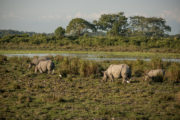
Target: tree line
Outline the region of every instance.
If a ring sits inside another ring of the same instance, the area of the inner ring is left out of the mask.
[[[171,28],[170,26],[166,24],[166,20],[162,18],[154,17],[135,16],[129,17],[129,18],[125,16],[123,12],[120,12],[116,14],[104,14],[97,20],[95,20],[91,23],[84,19],[80,18],[75,18],[71,20],[66,28],[66,30],[63,28],[62,27],[58,27],[55,31],[55,35],[58,37],[63,37],[65,33],[68,35],[72,35],[79,36],[85,34],[85,33],[94,32],[100,31],[106,33],[107,35],[114,36],[121,36],[140,35],[138,34],[149,36],[164,36],[168,34],[171,30]]]
[[[50,34],[44,34],[46,33],[41,34],[37,33],[30,34],[26,32],[22,33],[1,35],[0,38],[0,49],[12,48],[35,49],[30,47],[37,46],[37,49],[63,49],[61,48],[70,49],[76,49],[78,50],[83,49],[85,50],[90,48],[94,50],[105,50],[109,48],[110,51],[112,49],[116,51],[123,50],[141,50],[155,48],[163,48],[167,50],[171,49],[171,51],[175,49],[179,52],[180,40],[180,35],[170,35],[167,33],[171,31],[171,26],[167,25],[165,19],[161,18],[154,17],[134,16],[127,18],[122,11],[118,13],[116,14],[104,14],[97,20],[90,22],[84,19],[80,18],[75,18],[70,21],[66,28],[66,29],[60,26],[55,29],[54,33]]]
[[[0,30],[0,37],[6,36],[9,35],[20,35],[27,34],[31,36],[34,34],[37,34],[34,32],[27,32],[14,30],[8,29],[10,30]]]

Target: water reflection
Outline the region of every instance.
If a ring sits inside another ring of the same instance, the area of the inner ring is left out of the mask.
[[[29,57],[38,56],[56,56],[58,55],[68,57],[78,57],[84,59],[98,61],[113,61],[111,60],[121,61],[125,60],[134,61],[138,59],[139,58],[135,58],[123,57],[124,58],[116,57],[108,58],[107,56],[103,55],[87,54],[82,54],[78,53],[80,54],[75,53],[77,54],[73,53],[59,53],[55,54],[4,54],[5,56],[10,57],[16,56],[20,57],[25,56]],[[163,58],[162,61],[176,62],[180,62],[180,59],[169,58],[169,59],[167,58]],[[149,61],[152,59],[149,58],[143,58],[139,60]]]

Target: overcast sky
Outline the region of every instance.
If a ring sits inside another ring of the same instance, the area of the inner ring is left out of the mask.
[[[148,17],[153,17],[151,16],[166,18],[167,24],[171,26],[172,30],[171,34],[175,34],[180,33],[180,0],[0,0],[0,29],[13,29],[23,31],[29,31],[51,33],[59,26],[66,27],[71,19],[77,17],[83,18],[91,22],[91,21],[99,18],[101,14],[108,13],[113,13],[124,12],[127,17],[136,15],[140,15]]]

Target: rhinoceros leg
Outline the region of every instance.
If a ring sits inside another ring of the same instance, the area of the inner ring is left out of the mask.
[[[48,72],[49,75],[50,73],[53,74],[53,71],[55,71],[47,68]]]
[[[125,82],[125,78],[123,77],[122,83],[124,84]]]
[[[112,74],[110,74],[109,77],[112,83],[114,80],[114,78]]]
[[[38,67],[36,65],[35,69],[35,73],[37,73]]]
[[[128,79],[127,81],[127,76],[124,75],[122,78],[123,79],[122,83],[126,83],[124,82],[129,83]]]
[[[38,69],[40,73],[43,73],[42,69],[40,68]]]

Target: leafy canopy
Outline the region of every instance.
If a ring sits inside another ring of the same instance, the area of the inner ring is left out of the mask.
[[[83,34],[87,32],[89,31],[87,30],[96,31],[95,26],[87,21],[81,18],[75,18],[71,20],[66,29],[66,33],[70,34],[71,35],[78,35],[78,36]]]
[[[64,37],[65,31],[65,29],[61,27],[59,27],[55,30],[54,34],[55,33],[56,38],[60,38]]]
[[[96,20],[92,22],[96,25],[97,29],[102,30],[108,32],[108,34],[113,35],[121,35],[125,34],[125,33],[127,29],[127,17],[123,15],[125,14],[122,12],[120,12],[116,14],[105,14],[101,15],[101,16],[97,22]]]
[[[130,28],[132,33],[140,33],[150,36],[154,35],[157,36],[157,35],[160,36],[164,35],[166,32],[170,32],[171,31],[171,27],[167,25],[166,26],[166,22],[165,19],[161,18],[153,17],[135,16],[131,17],[130,18]]]

